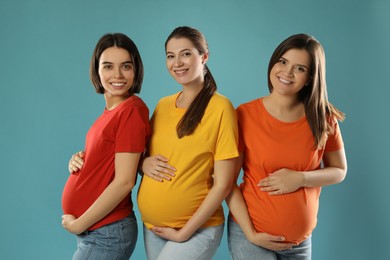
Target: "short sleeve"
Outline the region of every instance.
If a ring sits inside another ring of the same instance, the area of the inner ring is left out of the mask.
[[[345,146],[344,145],[341,133],[338,122],[337,121],[335,118],[331,118],[330,120],[334,130],[333,133],[328,136],[325,147],[325,152],[332,152],[337,151],[343,148]]]
[[[244,120],[242,110],[242,106],[239,106],[236,110],[237,115],[238,119],[238,130],[239,134],[238,145],[238,150],[241,154],[242,153],[245,151],[245,144],[242,133],[243,133],[243,122]]]
[[[238,144],[238,134],[237,117],[236,112],[230,101],[226,100],[226,102],[223,102],[223,109],[220,115],[220,124],[219,129],[215,151],[214,160],[223,160],[238,157],[237,142]]]
[[[116,135],[115,152],[143,152],[145,148],[148,138],[150,134],[149,117],[149,111],[145,104],[136,104],[126,107],[118,116],[118,125]]]

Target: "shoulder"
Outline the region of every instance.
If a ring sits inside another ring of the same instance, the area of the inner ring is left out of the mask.
[[[217,92],[211,97],[209,104],[211,108],[229,109],[234,108],[231,102],[228,98],[221,94]]]
[[[125,100],[123,106],[122,105],[122,110],[131,110],[135,109],[137,110],[141,110],[145,109],[148,110],[148,108],[144,101],[139,97],[135,95],[134,95]]]
[[[237,108],[238,113],[240,111],[252,110],[258,108],[262,103],[261,104],[262,97],[247,102],[239,105]]]
[[[176,100],[178,95],[181,93],[179,92],[168,96],[166,96],[160,99],[157,104],[157,108],[159,106],[161,106],[165,105],[170,104]]]

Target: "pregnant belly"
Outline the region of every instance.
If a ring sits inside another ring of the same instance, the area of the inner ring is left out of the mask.
[[[195,192],[195,190],[188,189],[184,190],[166,185],[159,185],[162,183],[146,183],[141,184],[138,195],[138,207],[144,224],[149,228],[153,226],[166,226],[176,228],[182,228],[192,215],[193,215],[205,198],[206,194],[201,192]]]
[[[271,196],[265,193],[261,194],[261,200],[256,202],[248,202],[248,209],[256,230],[260,232],[266,232],[275,235],[281,235],[285,237],[287,242],[300,243],[306,239],[311,234],[315,227],[317,222],[318,205],[319,197],[319,188],[305,188],[289,194]]]

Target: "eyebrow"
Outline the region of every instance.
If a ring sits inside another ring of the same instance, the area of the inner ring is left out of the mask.
[[[113,64],[113,62],[108,61],[105,61],[101,62],[101,64]],[[123,64],[127,64],[128,63],[132,64],[134,63],[130,60],[131,61],[127,61],[120,63]]]
[[[191,50],[189,49],[185,49],[178,51],[181,53],[186,51],[190,51],[191,53]],[[166,54],[173,54],[173,52],[167,51]]]
[[[309,67],[305,65],[301,64],[295,64],[302,67],[306,67],[304,68],[309,69]],[[282,59],[286,61],[290,61],[289,60],[285,58],[284,58],[282,55],[280,59]]]

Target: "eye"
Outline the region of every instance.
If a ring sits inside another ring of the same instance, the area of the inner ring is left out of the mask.
[[[191,52],[185,52],[181,55],[184,57],[188,57],[191,56]]]
[[[105,70],[109,70],[112,69],[113,66],[109,64],[105,64],[101,67]]]
[[[296,66],[295,69],[296,71],[301,72],[306,72],[307,70],[305,67],[301,66]]]
[[[283,59],[279,59],[278,63],[279,61],[279,63],[284,65],[288,62],[287,61]]]
[[[175,56],[171,54],[167,54],[166,57],[168,59],[173,59],[174,57]]]
[[[129,71],[127,70],[132,70],[133,69],[133,65],[130,63],[126,63],[128,64],[123,64],[122,67],[122,69],[126,70]]]

